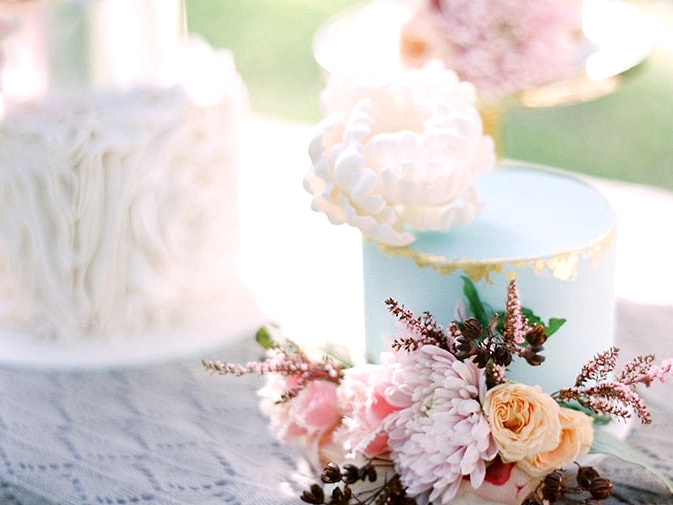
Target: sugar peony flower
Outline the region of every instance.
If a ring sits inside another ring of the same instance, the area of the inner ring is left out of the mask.
[[[575,410],[560,407],[559,416],[561,427],[561,434],[560,441],[557,447],[549,451],[540,453],[531,457],[525,458],[518,463],[530,475],[541,477],[556,469],[569,467],[579,456],[587,454],[593,441],[593,420],[585,414]]]
[[[270,420],[270,428],[278,439],[286,443],[299,445],[305,452],[310,463],[318,470],[326,463],[324,455],[325,451],[334,452],[331,436],[341,420],[341,413],[338,408],[337,399],[337,383],[321,380],[310,381],[294,398],[279,403],[278,400],[284,392],[291,391],[294,385],[292,377],[278,374],[268,374],[265,386],[259,390],[260,402],[260,409]]]
[[[386,421],[392,460],[409,495],[423,501],[428,500],[437,505],[450,503],[456,494],[464,478],[469,478],[473,488],[477,488],[483,483],[486,471],[486,462],[496,457],[497,448],[490,434],[488,423],[482,413],[478,399],[480,387],[483,377],[481,372],[472,362],[460,362],[449,352],[436,346],[428,345],[412,352],[401,351],[394,353],[399,361],[398,367],[392,377],[392,386],[388,391],[388,401],[393,405],[400,406],[400,410],[391,414]]]
[[[456,75],[437,61],[419,69],[411,70],[386,79],[367,76],[358,78],[336,75],[331,77],[321,97],[326,117],[317,127],[309,149],[312,166],[303,184],[313,196],[312,210],[326,213],[332,224],[347,224],[359,228],[365,236],[388,245],[397,246],[407,245],[414,240],[413,230],[446,230],[454,225],[468,223],[482,207],[473,184],[476,178],[495,166],[496,158],[493,140],[484,134],[481,119],[475,106],[476,94],[472,84],[459,81]]]
[[[344,416],[342,425],[339,429],[338,438],[349,452],[369,458],[383,455],[388,452],[388,437],[384,429],[384,422],[387,417],[400,408],[389,403],[386,397],[386,391],[391,385],[391,377],[394,371],[395,365],[391,360],[386,359],[384,353],[382,364],[361,366],[346,370],[338,391],[338,401]]]
[[[453,0],[426,0],[424,4],[402,29],[400,45],[402,61],[407,65],[416,66],[437,57],[462,78],[475,84],[481,95],[491,98],[513,93],[566,76],[572,70],[578,50],[582,27],[582,2],[577,0]]]
[[[534,457],[540,453],[553,450],[558,446],[561,435],[561,423],[559,419],[559,406],[553,398],[543,392],[539,386],[530,386],[518,383],[506,383],[494,387],[487,392],[483,400],[483,409],[499,452],[504,462],[518,462],[526,458]]]

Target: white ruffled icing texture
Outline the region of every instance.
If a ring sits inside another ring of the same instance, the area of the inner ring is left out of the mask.
[[[73,95],[53,96],[40,103],[9,106],[0,129],[0,325],[56,341],[137,336],[216,314],[240,284],[235,272],[239,246],[236,195],[238,160],[238,130],[241,117],[247,110],[247,93],[229,53],[208,51],[202,43],[196,43],[193,50],[202,71],[208,73],[213,90],[206,105],[197,105],[198,98],[188,86],[103,92],[83,91]]]
[[[413,230],[445,230],[471,221],[482,207],[472,183],[476,178],[495,166],[496,158],[493,139],[483,134],[482,122],[475,105],[475,89],[471,84],[459,81],[455,74],[436,61],[421,69],[408,71],[387,79],[370,76],[357,79],[341,76],[332,76],[321,98],[326,117],[317,127],[309,148],[312,166],[304,182],[305,189],[313,195],[312,208],[327,215],[333,224],[346,223],[360,229],[363,235],[385,244],[395,246],[407,245],[415,239]]]

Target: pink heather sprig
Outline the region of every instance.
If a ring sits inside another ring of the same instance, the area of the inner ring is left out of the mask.
[[[413,351],[424,345],[435,345],[452,352],[452,348],[453,338],[439,325],[431,314],[427,312],[423,313],[421,316],[417,316],[411,311],[392,299],[387,299],[385,302],[388,307],[389,312],[394,316],[402,323],[409,334],[394,341],[392,345],[393,349],[404,349],[408,351]]]
[[[619,354],[619,349],[616,347],[612,347],[607,350],[595,356],[584,365],[575,382],[575,386],[580,386],[588,381],[592,381],[599,382],[607,380],[616,367]]]
[[[506,382],[504,371],[515,357],[523,358],[530,366],[540,366],[546,358],[540,354],[548,337],[544,325],[530,324],[522,308],[520,296],[515,281],[511,280],[508,284],[504,315],[494,314],[486,325],[485,321],[488,316],[473,287],[467,290],[475,313],[480,313],[481,317],[470,318],[461,322],[453,322],[448,328],[453,340],[454,354],[459,360],[471,359],[479,368],[485,369],[488,387]]]
[[[640,396],[631,388],[615,381],[611,381],[583,388],[569,388],[560,392],[559,399],[566,401],[575,400],[581,405],[600,415],[605,415],[625,419],[630,417],[633,409],[644,424],[651,424],[651,417],[647,408]]]
[[[531,366],[538,366],[544,362],[545,357],[539,354],[544,350],[544,344],[548,338],[544,325],[530,324],[523,312],[520,295],[515,281],[511,280],[508,285],[502,337],[503,343],[510,353],[525,359]]]
[[[673,359],[664,360],[660,365],[654,364],[654,355],[644,355],[638,356],[624,365],[622,371],[611,378],[616,367],[619,354],[619,348],[613,347],[597,355],[584,365],[573,386],[559,391],[555,396],[558,400],[566,402],[574,401],[600,415],[608,415],[623,418],[630,418],[632,409],[640,419],[643,424],[651,424],[651,416],[647,407],[634,388],[639,384],[649,386],[655,381],[665,381],[667,377],[673,375]]]
[[[664,382],[668,376],[673,375],[673,359],[664,360],[659,365],[655,364],[655,355],[642,355],[638,356],[625,365],[617,378],[618,381],[626,385],[639,384],[643,384],[648,387],[655,381]]]
[[[546,360],[540,353],[547,338],[546,326],[537,324],[530,324],[524,313],[516,284],[513,279],[508,286],[505,312],[502,319],[496,314],[489,315],[471,283],[466,285],[466,294],[470,302],[470,309],[482,317],[473,317],[460,321],[452,321],[446,330],[437,324],[436,320],[427,312],[418,317],[411,311],[400,305],[393,299],[386,300],[387,308],[405,327],[407,334],[396,339],[392,345],[393,349],[398,350],[414,351],[425,345],[437,346],[449,352],[461,361],[470,360],[480,368],[485,370],[487,385],[491,387],[506,381],[504,371],[516,355],[532,366],[538,366]]]
[[[209,371],[224,375],[234,375],[239,376],[249,374],[263,375],[276,374],[292,378],[293,387],[281,395],[279,402],[284,402],[293,398],[312,381],[321,380],[332,382],[339,384],[342,377],[341,366],[328,356],[324,356],[321,362],[312,360],[301,350],[297,344],[288,340],[284,345],[274,344],[267,352],[267,357],[262,361],[256,361],[240,364],[202,360],[203,366]]]
[[[516,344],[520,344],[524,343],[526,334],[530,328],[526,319],[522,311],[520,297],[515,281],[510,281],[508,285],[507,292],[505,318],[503,335],[505,342],[512,342]]]
[[[490,384],[494,385],[503,384],[509,381],[506,377],[506,367],[501,365],[492,365],[487,372],[487,380]]]

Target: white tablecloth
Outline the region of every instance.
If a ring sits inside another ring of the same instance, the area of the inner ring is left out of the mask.
[[[292,454],[269,435],[264,418],[258,413],[255,390],[260,384],[259,378],[225,378],[208,375],[195,359],[91,370],[48,370],[7,366],[0,367],[0,503],[40,505],[131,504],[271,505],[297,503],[296,463]],[[300,187],[307,165],[306,148],[310,130],[305,126],[257,119],[250,125],[241,185],[243,273],[263,309],[295,339],[316,344],[327,341],[352,342],[356,353],[362,341],[362,308],[359,234],[353,229],[330,226],[325,217],[309,211],[309,198]],[[618,296],[618,342],[627,356],[637,352],[655,352],[661,356],[673,356],[673,342],[668,333],[673,324],[672,270],[668,264],[673,252],[668,216],[673,216],[673,195],[654,189],[594,180],[614,206],[619,218],[617,290]],[[669,399],[673,386],[666,384],[645,392],[656,422],[653,426],[635,429],[630,437],[669,477],[673,477],[673,412]],[[663,505],[673,501],[658,482],[627,464],[604,460],[617,489],[612,503]],[[251,340],[229,342],[203,356],[236,361],[257,357]]]

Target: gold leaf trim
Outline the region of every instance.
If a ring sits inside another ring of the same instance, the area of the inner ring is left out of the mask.
[[[597,266],[603,254],[615,241],[617,225],[613,225],[607,233],[587,246],[563,252],[549,257],[525,259],[488,259],[484,260],[464,259],[453,260],[439,255],[411,250],[410,246],[396,247],[380,244],[376,244],[382,252],[392,257],[408,258],[412,260],[421,268],[430,268],[443,275],[451,275],[460,270],[474,282],[485,281],[492,285],[491,275],[507,272],[507,276],[511,274],[510,268],[523,269],[532,269],[536,275],[549,273],[552,277],[564,281],[574,280],[577,276],[578,267],[581,260],[590,259],[593,267]]]

